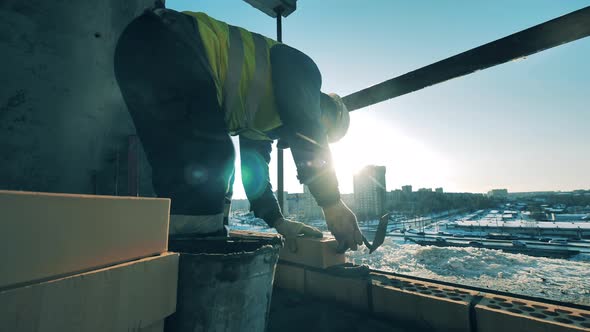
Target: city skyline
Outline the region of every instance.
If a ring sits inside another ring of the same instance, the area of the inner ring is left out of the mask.
[[[590,54],[590,40],[586,38],[547,51],[431,87],[352,113],[349,133],[342,141],[331,146],[342,193],[352,193],[353,172],[365,164],[387,165],[387,182],[393,188],[408,184],[418,187],[444,187],[445,191],[484,193],[495,188],[506,188],[511,192],[571,190],[590,187],[590,155],[584,153],[590,140],[590,132],[586,127],[590,120],[584,87],[590,85],[590,69],[585,60]],[[487,3],[462,1],[454,6],[438,3],[419,3],[375,0],[369,6],[361,2],[347,2],[345,6],[339,1],[299,1],[297,11],[283,21],[284,41],[313,57],[323,75],[323,91],[345,95],[581,8],[588,4],[584,1],[555,2],[547,0],[499,1]],[[242,2],[208,1],[168,0],[167,7],[178,10],[204,11],[215,18],[275,38],[275,21]],[[289,150],[285,154],[285,191],[302,192]],[[276,156],[273,150],[270,172],[272,185],[276,191]],[[237,168],[235,197],[245,197]]]
[[[460,191],[451,191],[446,188],[432,185],[417,186],[411,183],[405,183],[405,184],[394,186],[390,186],[386,184],[385,189],[386,192],[399,191],[404,191],[405,188],[409,188],[409,192],[416,192],[425,190],[429,190],[434,192],[455,193],[489,194],[494,191],[503,190],[510,194],[521,193],[526,193],[565,192],[586,191],[590,191],[590,187],[580,187],[567,190],[556,190],[552,189],[542,190],[520,191],[513,191],[507,188],[497,186],[488,188],[488,189],[480,192]],[[368,167],[387,167],[380,165],[368,164],[363,166],[356,172],[352,174],[351,181],[354,182],[354,178],[361,173]],[[291,191],[285,190],[286,193],[293,194],[300,194],[306,192],[305,185],[299,184],[300,190]],[[345,192],[341,190],[341,194],[348,195],[353,195],[356,191]],[[234,199],[244,199],[247,197],[234,195]],[[276,189],[274,186],[273,190],[276,194]]]

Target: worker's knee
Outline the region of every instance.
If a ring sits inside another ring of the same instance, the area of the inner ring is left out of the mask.
[[[223,212],[224,197],[229,190],[232,175],[234,170],[235,152],[230,138],[226,136],[226,140],[221,140],[216,143],[208,142],[210,144],[193,144],[182,149],[168,160],[159,160],[154,170],[153,181],[158,196],[173,198],[172,209],[178,214],[214,214]]]
[[[227,189],[234,171],[235,157],[235,151],[230,138],[226,134],[225,137],[202,144],[198,147],[190,152],[194,157],[191,162],[185,165],[184,171],[184,175],[187,183],[192,184],[203,184],[207,183],[211,186],[219,186],[224,195]]]

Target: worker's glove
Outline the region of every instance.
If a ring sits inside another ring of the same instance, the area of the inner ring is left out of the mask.
[[[292,252],[296,252],[297,248],[296,237],[303,236],[317,238],[323,238],[323,233],[318,229],[300,222],[290,220],[282,218],[280,218],[273,224],[278,233],[284,236],[285,240],[285,244],[288,249]]]
[[[338,244],[338,252],[343,253],[348,249],[357,250],[359,245],[363,244],[363,239],[357,221],[356,217],[352,211],[340,200],[339,201],[329,206],[323,208],[323,210],[328,228],[337,240]]]

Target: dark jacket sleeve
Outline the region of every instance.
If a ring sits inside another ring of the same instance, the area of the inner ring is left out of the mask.
[[[299,137],[298,133],[288,135],[288,140],[297,169],[299,181],[303,184],[307,185],[319,206],[324,207],[331,205],[340,199],[340,195],[338,187],[338,182],[334,170],[330,151],[328,145],[322,145],[320,141],[315,141],[320,144],[317,145],[308,141],[307,138],[311,138],[311,135],[304,138]]]
[[[270,54],[272,69],[272,78],[276,104],[283,126],[279,134],[281,139],[285,139],[290,146],[300,182],[308,186],[318,205],[324,207],[340,200],[340,194],[325,130],[321,122],[320,96],[321,92],[321,75],[315,63],[308,56],[297,50],[283,44],[272,46]]]
[[[242,182],[248,199],[250,203],[250,209],[254,212],[255,216],[264,220],[268,225],[272,227],[274,222],[282,216],[277,200],[273,194],[269,176],[269,169],[270,155],[272,148],[272,141],[263,141],[251,140],[241,136],[239,137],[240,150]]]

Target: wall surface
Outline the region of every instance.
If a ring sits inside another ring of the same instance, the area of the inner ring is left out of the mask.
[[[145,9],[153,5],[154,0],[58,1],[32,0],[2,0],[0,7],[0,189],[77,193],[87,193],[129,195],[127,174],[129,137],[136,133],[114,77],[113,56],[118,37],[128,23]],[[143,153],[139,148],[138,158],[139,178],[139,195],[152,196],[150,169]]]

